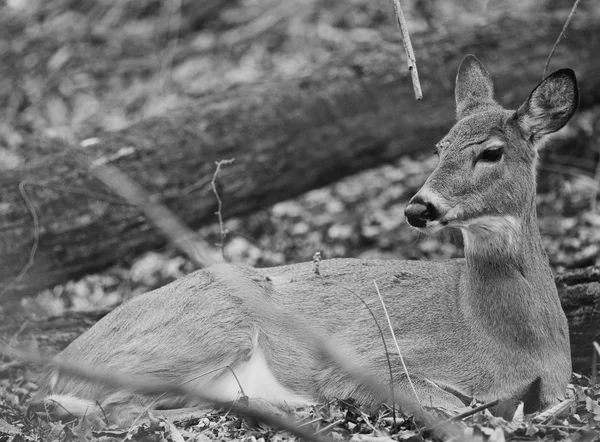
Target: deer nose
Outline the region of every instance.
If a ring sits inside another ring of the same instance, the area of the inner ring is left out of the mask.
[[[433,221],[439,218],[439,213],[433,204],[424,200],[424,199],[419,196],[414,196],[411,200],[405,210],[405,215],[409,223],[414,227],[422,228],[426,226],[427,221]]]

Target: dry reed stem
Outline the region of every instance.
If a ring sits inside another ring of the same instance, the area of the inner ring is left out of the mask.
[[[365,302],[363,298],[354,291],[347,287],[337,284],[332,284],[342,289],[347,291],[357,298],[363,305],[367,310],[372,318],[374,323],[377,328],[382,341],[382,343],[384,350],[390,378],[390,395],[392,398],[395,397],[394,388],[394,382],[392,366],[390,356],[384,334],[378,320],[370,306]],[[395,404],[393,401],[391,406],[393,415],[394,425],[396,421],[396,411]],[[320,273],[315,272],[320,276],[322,281],[326,285],[323,277]]]
[[[414,395],[420,405],[423,405],[417,393],[413,383],[410,376],[397,340],[395,334],[386,306],[377,284],[375,280],[373,280],[379,299],[383,308],[386,319],[391,332],[393,341],[396,347],[403,369],[406,375]]]

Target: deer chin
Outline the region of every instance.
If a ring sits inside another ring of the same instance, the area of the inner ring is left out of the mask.
[[[446,228],[457,228],[462,230],[465,244],[470,249],[475,256],[492,255],[501,251],[511,254],[517,252],[518,246],[518,240],[521,229],[521,225],[517,217],[509,215],[487,215],[471,218],[462,218],[461,214],[449,212],[438,220],[428,221],[425,227],[415,229],[426,234],[434,234]]]
[[[433,235],[447,227],[451,227],[446,223],[440,222],[438,219],[433,221],[427,221],[426,226],[424,227],[418,227],[412,226],[410,227],[422,233],[429,235]]]
[[[519,247],[518,240],[521,230],[521,225],[517,217],[509,215],[486,215],[466,220],[458,221],[451,223],[462,230],[465,243],[465,246],[471,250],[473,255],[491,255],[502,251],[509,254],[515,254]]]

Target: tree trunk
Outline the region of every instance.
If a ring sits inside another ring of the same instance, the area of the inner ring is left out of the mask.
[[[563,307],[569,322],[573,371],[589,375],[591,368],[592,350],[592,342],[600,340],[600,267],[589,267],[572,271],[568,271],[556,277],[556,282]],[[26,347],[29,340],[35,340],[46,353],[56,353],[60,351],[110,311],[109,310],[69,313],[49,320],[45,319],[40,321],[30,320],[24,330],[20,330],[24,321],[17,321],[0,326],[0,338],[5,342],[9,342],[14,336],[18,336],[18,341]]]
[[[223,168],[218,179],[225,217],[239,216],[335,181],[350,174],[431,148],[451,125],[454,118],[453,87],[457,67],[464,54],[476,52],[496,79],[500,102],[516,107],[539,81],[547,54],[562,26],[564,17],[538,16],[524,19],[504,18],[491,25],[463,30],[453,35],[414,36],[425,100],[415,103],[410,78],[400,57],[402,44],[375,43],[355,51],[339,54],[335,59],[315,68],[311,76],[294,80],[258,82],[214,92],[163,117],[149,119],[117,133],[99,135],[99,142],[84,148],[60,145],[30,147],[40,153],[22,169],[5,172],[0,177],[0,228],[2,232],[0,274],[2,302],[10,301],[90,272],[101,270],[127,256],[163,245],[166,239],[152,230],[136,208],[118,202],[113,198],[96,195],[109,193],[72,159],[71,149],[110,161],[168,206],[188,225],[195,228],[215,220],[216,200],[209,184],[217,160],[234,157],[236,162]],[[571,30],[555,55],[552,66],[574,68],[580,80],[582,108],[600,102],[600,31],[597,17],[579,17],[578,28]],[[30,268],[20,277],[30,259],[36,233],[40,238]],[[39,219],[39,230],[35,232],[31,207]]]

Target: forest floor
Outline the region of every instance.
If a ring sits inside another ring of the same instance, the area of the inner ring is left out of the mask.
[[[233,84],[266,75],[282,78],[302,70],[309,62],[327,57],[336,45],[348,45],[396,31],[391,12],[366,0],[332,1],[231,1],[219,12],[196,17],[191,2],[182,2],[179,10],[167,2],[65,1],[11,0],[0,6],[0,101],[0,168],[36,157],[27,147],[30,141],[45,138],[86,139],[100,130],[117,130],[153,114],[165,112],[183,96],[198,96],[224,80]],[[317,250],[326,258],[343,257],[410,259],[448,259],[462,256],[462,240],[458,232],[445,232],[435,237],[423,237],[410,230],[404,220],[404,207],[438,161],[426,148],[422,159],[400,158],[397,163],[370,170],[243,218],[226,220],[225,255],[229,261],[264,267],[311,260]],[[540,170],[538,213],[544,244],[554,271],[600,264],[600,211],[598,207],[600,108],[580,112],[565,130],[577,134],[578,145],[568,152],[546,151]],[[264,425],[254,427],[225,410],[174,425],[158,420],[127,430],[90,431],[85,425],[48,424],[26,413],[28,400],[37,388],[38,369],[5,360],[0,364],[0,441],[77,440],[195,441],[224,440],[274,441],[293,438]],[[195,269],[189,262],[169,246],[122,262],[107,271],[45,291],[23,303],[24,312],[37,318],[115,306],[130,298],[163,285]],[[590,370],[573,378],[574,403],[561,415],[536,424],[533,416],[519,417],[511,423],[481,413],[465,421],[464,436],[496,442],[506,440],[600,440],[600,386],[589,385]],[[395,424],[387,407],[368,414],[351,402],[339,401],[298,412],[295,417],[319,434],[337,440],[429,440],[434,436],[418,427],[410,416],[400,416]],[[454,0],[435,11],[417,7],[417,1],[408,12],[411,26],[419,31],[442,27],[451,16],[452,26],[461,26],[461,21],[486,19],[480,10]],[[216,224],[201,229],[199,234],[213,244],[221,243],[221,228]],[[531,8],[535,1],[512,1],[508,7]]]

